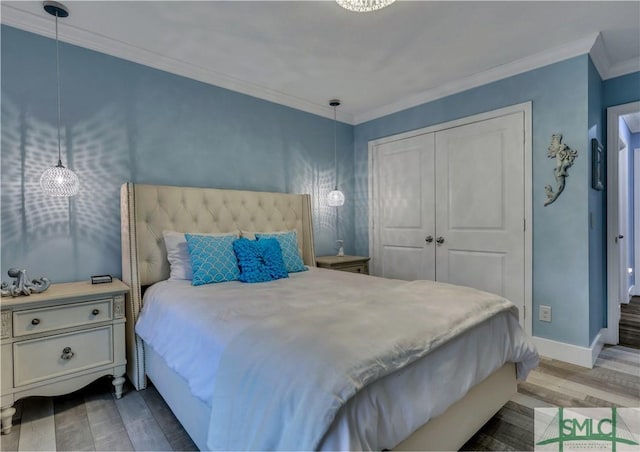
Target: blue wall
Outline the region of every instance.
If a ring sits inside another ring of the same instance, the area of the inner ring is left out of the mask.
[[[603,82],[603,108],[624,104],[640,100],[640,71],[634,73],[610,79]]]
[[[145,183],[304,193],[312,193],[316,250],[319,255],[336,253],[336,210],[325,206],[324,197],[334,184],[333,149],[333,125],[331,120],[67,44],[61,44],[62,113],[64,129],[63,162],[76,171],[81,181],[81,192],[69,201],[42,196],[39,187],[39,176],[45,168],[56,163],[55,44],[53,40],[2,25],[1,34],[2,181],[1,212],[2,239],[1,262],[2,279],[7,280],[6,272],[9,267],[27,268],[32,277],[46,276],[57,282],[86,279],[93,274],[121,274],[119,188],[126,181]],[[338,124],[339,181],[348,201],[339,213],[339,232],[348,253],[354,251],[353,205],[353,126]]]
[[[589,56],[588,81],[588,135],[589,141],[588,152],[584,154],[588,164],[589,206],[590,221],[589,228],[589,342],[593,340],[602,327],[606,327],[607,306],[606,299],[606,199],[605,191],[599,191],[592,188],[591,180],[592,170],[592,158],[591,139],[595,138],[604,148],[605,124],[602,107],[603,103],[603,87],[601,77]],[[606,173],[606,166],[604,160],[602,165],[603,177]],[[606,155],[602,154],[603,161]]]
[[[533,335],[583,346],[590,346],[589,317],[589,251],[588,208],[590,180],[587,125],[588,121],[588,55],[583,55],[434,101],[356,126],[354,138],[355,151],[355,215],[356,253],[368,254],[368,195],[367,191],[368,171],[367,163],[368,155],[367,142],[371,140],[523,102],[532,101],[533,119]],[[552,133],[563,133],[563,142],[580,152],[570,171],[565,190],[556,202],[543,208],[545,197],[544,185],[553,182],[553,162],[547,158],[547,149]],[[537,321],[538,307],[541,303],[553,308],[553,323],[546,323]]]

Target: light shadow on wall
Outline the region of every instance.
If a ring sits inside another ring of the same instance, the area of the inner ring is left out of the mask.
[[[28,112],[27,108],[20,108],[3,92],[2,113],[3,117],[2,140],[2,279],[6,279],[6,269],[12,266],[26,267],[32,276],[48,276],[54,281],[69,280],[72,273],[76,279],[85,279],[91,274],[118,271],[104,267],[104,262],[119,262],[120,249],[118,189],[124,174],[129,174],[129,156],[125,120],[114,104],[105,106],[90,116],[62,130],[62,162],[75,171],[80,181],[80,193],[72,198],[55,198],[43,194],[39,186],[40,174],[49,166],[55,165],[57,158],[57,129],[55,123],[44,121]]]
[[[332,169],[322,169],[305,157],[305,153],[302,148],[294,147],[288,149],[288,160],[291,165],[289,170],[291,174],[286,190],[293,193],[303,193],[311,195],[313,225],[316,251],[316,255],[334,254],[334,244],[337,237],[336,229],[337,223],[337,209],[328,206],[326,200],[328,193],[332,190],[335,183],[335,177]]]

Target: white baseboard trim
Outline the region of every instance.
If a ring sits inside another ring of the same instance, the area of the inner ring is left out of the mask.
[[[603,339],[604,344],[613,345],[618,345],[619,341],[618,331],[616,328],[615,332],[608,328],[604,328],[601,330],[601,334]]]
[[[629,297],[629,301],[631,300],[632,296],[636,295],[636,285],[633,285],[629,287],[629,292],[628,290]]]
[[[595,362],[604,344],[604,337],[601,330],[596,336],[590,347],[584,347],[560,342],[534,336],[532,339],[540,355],[550,358],[589,368],[593,368]]]
[[[591,360],[592,364],[591,367],[592,369],[599,355],[602,350],[605,343],[605,337],[604,339],[603,329],[601,329],[594,339],[591,345],[591,349],[592,355]]]

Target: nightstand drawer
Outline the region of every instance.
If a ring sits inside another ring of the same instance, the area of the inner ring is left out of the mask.
[[[13,325],[14,337],[55,330],[70,327],[86,325],[111,320],[112,316],[111,299],[99,300],[44,308],[20,311],[13,312]]]
[[[320,256],[316,258],[317,267],[341,271],[369,275],[369,264],[370,258],[363,256],[352,256],[347,255],[343,256]]]
[[[367,273],[364,265],[355,265],[353,266],[336,266],[335,269],[336,270],[348,272],[360,273],[365,274]]]
[[[112,325],[102,327],[19,342],[13,344],[14,370],[14,386],[19,386],[33,383],[51,378],[108,364],[113,363],[113,350]]]

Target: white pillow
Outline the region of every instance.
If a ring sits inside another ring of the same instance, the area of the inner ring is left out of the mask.
[[[186,239],[184,232],[167,231],[163,231],[164,240],[167,253],[167,257],[170,267],[170,275],[169,279],[192,280],[193,276],[191,262]],[[238,237],[238,233],[201,233],[195,232],[191,234],[214,236],[233,236]]]

